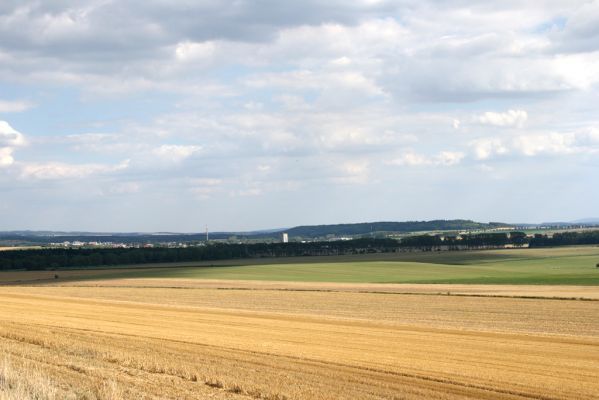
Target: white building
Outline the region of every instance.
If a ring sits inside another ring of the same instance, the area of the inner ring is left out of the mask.
[[[288,238],[288,233],[283,233],[282,235],[282,239],[283,243],[288,243],[289,239]]]

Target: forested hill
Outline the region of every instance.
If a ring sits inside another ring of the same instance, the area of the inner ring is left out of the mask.
[[[361,223],[326,225],[302,226],[295,227],[287,230],[290,237],[302,237],[306,238],[323,237],[328,235],[341,236],[346,236],[363,235],[378,232],[394,232],[403,233],[412,232],[450,230],[472,230],[487,229],[508,226],[507,224],[494,222],[486,223],[481,223],[469,220],[464,220],[458,219],[456,220],[409,221],[401,222],[383,222]]]

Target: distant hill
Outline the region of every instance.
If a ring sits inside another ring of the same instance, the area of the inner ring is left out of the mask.
[[[300,226],[287,229],[271,229],[243,232],[209,232],[210,240],[223,240],[234,236],[239,240],[252,240],[259,241],[280,240],[281,232],[287,232],[290,238],[302,238],[307,239],[324,238],[328,236],[341,237],[353,237],[378,233],[405,233],[426,231],[475,230],[488,229],[512,225],[497,222],[483,223],[467,220],[449,220],[355,223],[328,225]],[[47,231],[9,231],[0,233],[0,245],[29,244],[43,244],[68,241],[134,243],[197,242],[205,240],[205,233],[179,233],[167,232],[145,233],[134,232],[126,233],[70,232]]]
[[[363,235],[378,232],[392,232],[403,233],[423,231],[456,230],[471,230],[488,229],[500,227],[509,226],[508,224],[496,222],[484,223],[477,222],[470,220],[464,220],[459,219],[455,220],[410,221],[400,222],[381,222],[359,223],[327,225],[299,226],[286,230],[290,237],[295,237],[297,236],[306,238],[323,237],[328,235],[341,236],[348,236]]]
[[[572,223],[577,224],[590,224],[594,225],[595,224],[599,224],[599,218],[583,218],[585,219],[581,219],[574,221],[572,221]]]
[[[585,219],[581,219],[572,221],[568,221],[562,222],[563,221],[544,222],[539,225],[550,226],[560,226],[583,225],[599,225],[599,218],[583,218]]]

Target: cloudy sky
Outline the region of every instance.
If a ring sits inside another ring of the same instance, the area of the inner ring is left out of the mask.
[[[553,0],[518,1],[406,0],[391,1],[165,0],[1,0],[0,11],[0,230],[33,229],[114,231],[201,231],[207,223],[211,230],[242,230],[324,223],[447,218],[466,218],[484,221],[538,222],[599,216],[599,1]]]

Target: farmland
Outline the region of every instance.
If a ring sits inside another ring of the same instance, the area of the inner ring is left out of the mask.
[[[417,283],[494,284],[566,284],[599,285],[599,269],[594,267],[599,259],[599,247],[572,249],[531,249],[507,251],[447,252],[427,254],[401,255],[375,261],[350,261],[336,262],[333,256],[328,260],[322,259],[315,261],[279,264],[230,266],[226,268],[188,268],[168,270],[147,270],[145,277],[165,277],[207,279],[261,280],[315,282],[323,281],[330,282]]]
[[[599,292],[596,284],[598,247],[534,250],[406,254],[312,259],[248,260],[242,265],[157,266],[137,269],[126,266],[116,270],[6,271],[0,291],[0,399],[77,399],[359,399],[594,399],[599,392]],[[472,284],[511,276],[514,284]]]
[[[594,267],[599,261],[599,247],[595,246],[580,247],[565,247],[545,249],[520,249],[473,251],[396,253],[345,256],[270,258],[226,261],[191,262],[185,263],[145,265],[132,269],[130,265],[119,268],[83,270],[0,272],[0,283],[39,280],[52,280],[56,274],[62,279],[67,279],[154,278],[253,280],[316,282],[454,284],[510,284],[599,285],[599,269]]]

